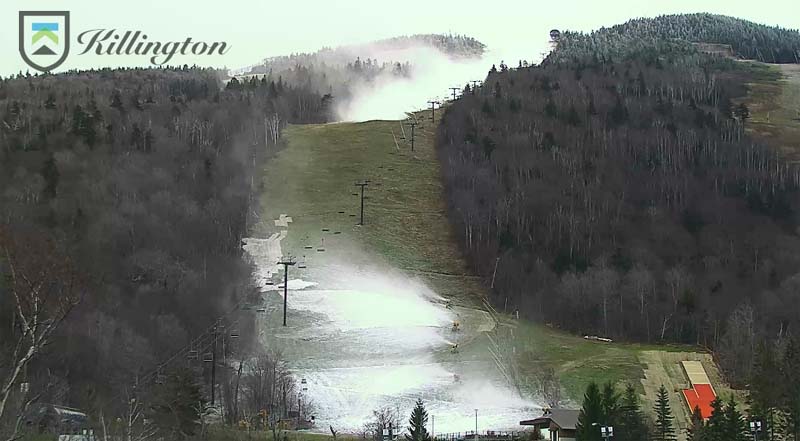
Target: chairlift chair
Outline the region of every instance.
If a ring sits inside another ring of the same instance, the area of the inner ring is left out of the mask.
[[[209,352],[210,353],[205,353],[203,356],[203,362],[204,362],[208,363],[213,362],[213,354]]]
[[[196,350],[189,350],[187,356],[188,359],[191,360],[197,360],[198,358],[198,351]]]

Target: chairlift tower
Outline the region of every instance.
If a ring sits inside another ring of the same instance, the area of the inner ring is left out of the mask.
[[[283,327],[287,326],[287,311],[288,289],[288,267],[296,264],[295,258],[290,256],[281,258],[281,259],[277,264],[284,266],[284,292],[283,315]]]
[[[415,148],[415,128],[418,124],[418,122],[414,120],[406,124],[411,127],[411,151],[413,152]]]
[[[360,187],[360,221],[358,225],[364,226],[364,205],[365,191],[365,187],[368,186],[371,181],[367,179],[363,180],[363,181],[355,183],[355,187],[356,186]]]
[[[435,122],[435,106],[441,104],[441,102],[434,100],[429,100],[428,103],[431,107],[431,121],[434,122]]]
[[[454,102],[457,98],[457,92],[461,89],[458,87],[451,87],[449,88],[452,92]]]

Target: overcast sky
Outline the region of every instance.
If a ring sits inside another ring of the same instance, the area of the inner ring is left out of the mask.
[[[58,70],[110,66],[149,65],[147,57],[80,55],[75,40],[79,32],[99,28],[146,32],[150,40],[167,41],[183,41],[187,37],[197,40],[227,42],[230,46],[228,54],[219,56],[180,56],[174,59],[175,64],[198,64],[234,68],[252,64],[267,56],[315,50],[323,46],[334,46],[414,33],[456,33],[470,35],[486,43],[497,57],[515,65],[518,59],[538,60],[550,28],[586,31],[623,22],[629,18],[670,13],[707,11],[740,17],[762,23],[800,29],[800,10],[796,0],[658,0],[556,0],[549,2],[530,0],[465,1],[461,0],[405,0],[392,2],[375,0],[247,0],[204,2],[196,0],[138,0],[134,1],[78,0],[72,2],[49,0],[0,0],[0,76],[28,69],[18,54],[18,10],[71,10],[72,49],[67,60]]]

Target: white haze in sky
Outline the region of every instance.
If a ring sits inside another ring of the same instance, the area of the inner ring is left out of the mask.
[[[699,12],[721,13],[772,25],[800,28],[797,0],[664,0],[652,1],[630,0],[561,0],[554,2],[523,0],[498,0],[485,4],[455,0],[408,0],[397,4],[371,0],[302,0],[289,2],[277,0],[244,0],[226,3],[189,0],[141,0],[126,2],[95,0],[66,1],[62,0],[1,0],[0,5],[0,75],[5,76],[29,69],[18,53],[18,10],[70,10],[74,42],[81,31],[95,29],[140,30],[158,41],[181,41],[187,37],[205,41],[226,41],[231,47],[226,55],[206,56],[187,55],[174,58],[175,64],[183,64],[234,68],[247,65],[263,57],[315,51],[320,48],[370,42],[384,38],[421,33],[449,33],[469,35],[485,43],[492,50],[521,49],[515,56],[530,60],[539,56],[536,46],[552,28],[587,31],[620,23],[634,17],[651,17],[661,14]],[[148,57],[81,54],[77,44],[73,44],[71,54],[58,71],[119,66],[149,66]],[[509,65],[516,66],[517,58],[506,58]]]
[[[338,104],[336,111],[340,119],[346,121],[363,121],[373,119],[401,119],[405,117],[405,112],[416,110],[426,105],[428,100],[441,101],[450,87],[462,87],[472,80],[483,80],[488,70],[486,59],[453,60],[437,50],[430,48],[420,48],[404,52],[399,59],[411,61],[413,74],[409,78],[395,76],[387,72],[373,82],[360,84],[352,90],[353,99]]]
[[[338,119],[342,121],[363,121],[379,119],[402,119],[406,117],[406,113],[427,107],[428,100],[441,101],[452,99],[451,87],[459,87],[457,94],[461,93],[465,85],[473,81],[483,81],[492,65],[499,65],[503,61],[515,68],[521,59],[536,62],[541,61],[542,49],[547,47],[546,39],[542,39],[534,48],[538,46],[540,50],[529,50],[515,54],[505,51],[509,58],[505,59],[496,51],[487,51],[481,58],[461,59],[454,59],[433,48],[422,47],[389,53],[384,52],[373,53],[368,55],[379,60],[396,60],[409,61],[412,66],[412,75],[408,77],[397,77],[388,72],[379,77],[375,81],[354,86],[352,90],[353,98],[338,103],[335,109]]]

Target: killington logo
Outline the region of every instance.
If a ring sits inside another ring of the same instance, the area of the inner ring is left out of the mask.
[[[19,11],[19,51],[24,61],[33,68],[43,72],[47,72],[59,66],[65,61],[70,49],[69,11]]]

